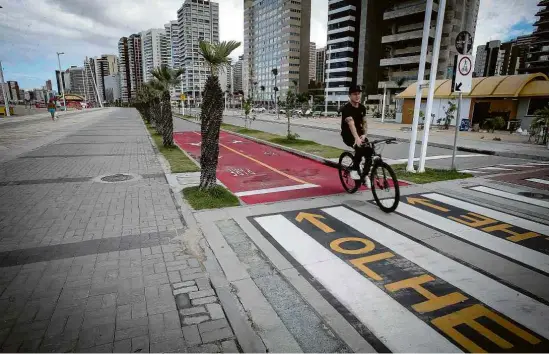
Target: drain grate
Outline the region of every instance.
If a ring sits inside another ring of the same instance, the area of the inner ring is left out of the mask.
[[[126,174],[116,174],[112,175],[109,175],[101,178],[101,181],[106,182],[121,182],[128,181],[134,179],[134,176]]]

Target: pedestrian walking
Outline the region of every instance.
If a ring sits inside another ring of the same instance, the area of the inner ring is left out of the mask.
[[[56,108],[56,105],[54,101],[50,101],[47,106],[49,113],[50,111],[52,122],[55,118]]]

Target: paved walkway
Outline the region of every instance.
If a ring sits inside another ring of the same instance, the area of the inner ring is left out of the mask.
[[[223,289],[213,289],[210,277],[215,268],[202,250],[189,247],[189,230],[176,205],[177,196],[171,192],[160,160],[136,111],[131,109],[106,109],[54,121],[46,120],[2,129],[3,160],[0,164],[0,294],[0,345],[5,352],[62,352],[73,351],[96,352],[198,352],[237,351],[237,342],[230,322],[240,337],[253,343],[253,335],[246,337],[247,323],[224,306],[230,302],[230,292],[222,302],[219,297]],[[113,180],[122,179],[119,174],[128,174],[131,180],[108,183],[101,180],[101,176],[114,175]],[[240,344],[243,348],[261,350],[245,342]],[[224,278],[217,274],[217,285]]]
[[[508,157],[531,158],[537,158],[545,160],[549,160],[549,150],[546,146],[530,144],[527,137],[507,133],[507,132],[499,134],[466,132],[460,132],[458,146],[467,149],[476,151],[491,152],[496,155]],[[369,134],[380,136],[395,137],[407,141],[410,139],[410,132],[401,130],[401,128],[409,128],[409,125],[390,123],[382,123],[378,121],[370,121],[369,126]],[[292,118],[292,125],[311,127],[322,129],[335,130],[340,131],[340,117],[332,118]],[[439,130],[432,127],[429,138],[429,145],[444,148],[452,148],[455,131],[451,130]],[[280,114],[280,120],[277,120],[276,115],[270,114],[258,114],[257,119],[269,121],[276,121],[286,124],[286,117]],[[235,110],[228,110],[225,115],[232,116],[239,116],[242,112]],[[422,141],[423,135],[423,131],[418,131],[418,140]],[[495,137],[501,138],[502,141],[493,141]]]

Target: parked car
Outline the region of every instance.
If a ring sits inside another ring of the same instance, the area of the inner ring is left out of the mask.
[[[264,107],[260,107],[258,108],[254,108],[253,107],[252,112],[257,113],[262,113],[266,112],[266,109]]]
[[[281,114],[286,114],[286,111],[284,109],[280,109],[279,112]]]

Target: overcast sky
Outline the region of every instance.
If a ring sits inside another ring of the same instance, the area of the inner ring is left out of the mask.
[[[62,67],[73,65],[81,66],[86,56],[98,56],[102,54],[117,54],[117,42],[120,37],[151,28],[162,28],[165,23],[175,19],[183,0],[4,0],[0,0],[0,44],[0,60],[2,60],[6,80],[17,80],[22,88],[28,89],[45,85],[45,80],[51,79],[56,90],[54,72],[57,68],[57,51],[66,53],[61,58]],[[477,31],[475,39],[475,47],[492,39],[507,40],[532,31],[538,0],[481,0]],[[220,39],[243,41],[243,0],[218,0],[220,7]],[[311,40],[322,46],[326,43],[327,0],[312,0]],[[234,54],[242,54],[242,46]]]

